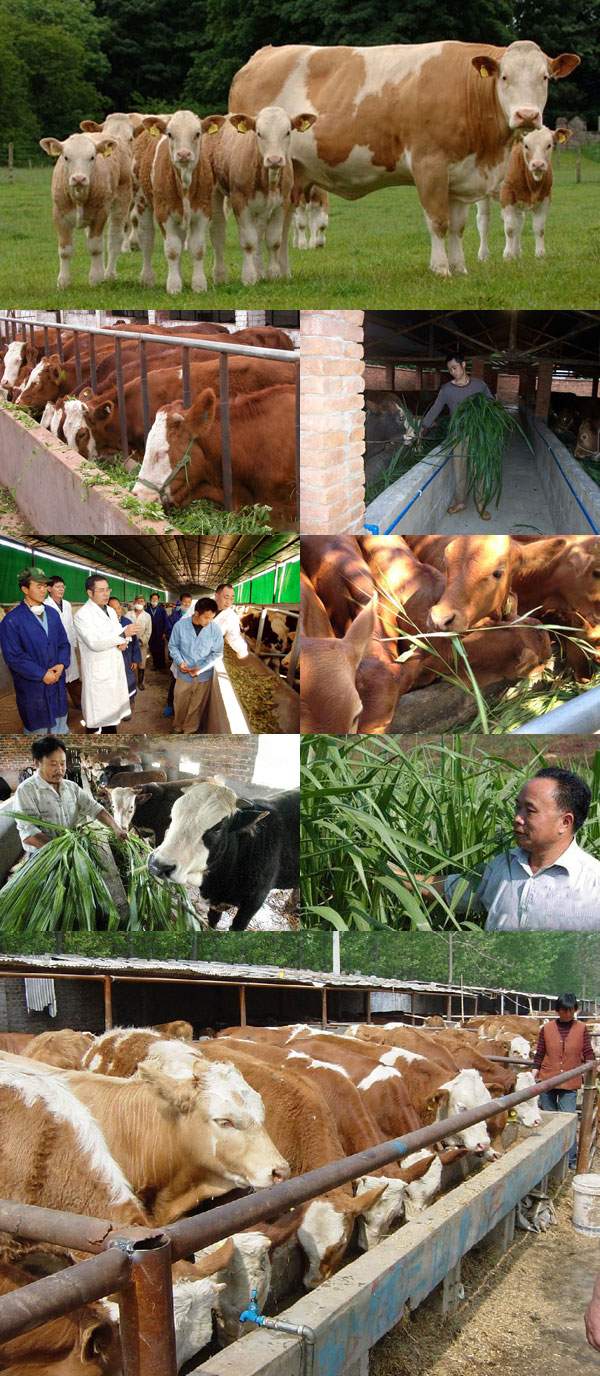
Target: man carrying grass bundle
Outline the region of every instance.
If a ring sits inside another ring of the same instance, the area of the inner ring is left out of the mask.
[[[435,401],[424,416],[420,431],[421,438],[433,427],[442,411],[447,407],[451,417],[460,405],[469,398],[481,394],[490,400],[494,400],[488,386],[483,380],[470,377],[467,371],[465,358],[462,351],[458,349],[447,356],[445,361],[451,380],[442,386]],[[449,514],[454,514],[465,510],[468,490],[468,447],[465,441],[457,440],[451,450],[453,462],[455,489],[453,500],[447,509]],[[478,500],[478,491],[474,490],[474,499],[481,519],[488,520],[492,518],[484,503]]]
[[[44,831],[44,822],[72,828],[84,821],[96,821],[108,828],[121,840],[127,838],[127,832],[119,827],[108,811],[76,783],[66,778],[67,760],[65,747],[58,738],[48,735],[34,742],[32,746],[33,759],[37,766],[36,772],[17,787],[10,811],[25,814],[39,819],[39,828],[32,822],[15,819],[25,856],[29,859],[56,837],[54,830]],[[101,847],[106,863],[103,867],[103,877],[117,910],[123,910],[127,907],[125,892],[108,844]]]

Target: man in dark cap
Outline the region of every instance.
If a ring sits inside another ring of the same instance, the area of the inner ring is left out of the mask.
[[[40,567],[29,567],[19,575],[18,582],[24,599],[9,612],[0,624],[0,647],[14,682],[17,706],[26,734],[51,733],[55,735],[67,733],[67,700],[65,671],[70,664],[71,652],[69,641],[58,611],[44,603],[47,595],[47,576]]]

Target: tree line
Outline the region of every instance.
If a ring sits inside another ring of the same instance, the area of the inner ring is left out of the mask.
[[[367,44],[427,42],[443,38],[505,45],[518,38],[535,39],[551,56],[563,51],[578,51],[584,63],[572,79],[552,84],[547,117],[582,115],[595,129],[598,111],[598,15],[594,0],[476,0],[453,6],[446,0],[407,0],[401,9],[393,0],[359,0],[351,7],[343,0],[244,0],[189,0],[179,8],[167,0],[15,0],[0,0],[0,148],[13,141],[18,154],[31,156],[41,136],[64,137],[78,128],[80,118],[100,118],[111,110],[135,109],[153,111],[191,108],[201,114],[226,110],[229,86],[235,73],[259,47],[272,43]]]

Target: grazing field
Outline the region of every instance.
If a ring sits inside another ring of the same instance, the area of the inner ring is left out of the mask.
[[[332,198],[327,249],[310,252],[291,250],[292,282],[265,282],[253,287],[243,287],[240,280],[241,256],[233,217],[226,232],[231,282],[199,297],[188,289],[175,299],[165,293],[166,267],[159,233],[155,249],[156,289],[139,286],[140,254],[122,255],[119,261],[117,282],[90,289],[87,282],[89,263],[83,232],[76,232],[72,288],[59,294],[56,284],[58,256],[50,203],[51,166],[17,170],[9,185],[5,169],[0,170],[0,237],[4,248],[0,268],[0,300],[7,306],[18,302],[19,308],[94,305],[100,308],[164,307],[174,301],[182,307],[201,300],[205,306],[327,307],[470,308],[592,308],[600,305],[600,163],[589,157],[582,158],[582,184],[575,184],[575,153],[563,152],[555,166],[555,190],[547,227],[547,259],[534,260],[531,224],[525,225],[523,260],[510,265],[502,262],[503,233],[499,208],[493,207],[489,263],[478,264],[474,207],[471,212],[465,240],[469,276],[447,280],[434,277],[428,270],[429,242],[415,188],[391,188],[354,203]],[[189,285],[191,270],[188,253],[183,256],[183,278]],[[209,274],[213,254],[208,250]]]

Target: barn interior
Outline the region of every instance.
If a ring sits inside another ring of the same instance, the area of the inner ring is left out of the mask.
[[[65,536],[27,543],[3,537],[0,541],[0,607],[6,612],[18,602],[18,573],[28,566],[41,565],[49,576],[60,574],[65,582],[65,595],[75,611],[86,600],[85,579],[92,571],[106,574],[125,614],[138,593],[147,599],[154,590],[171,612],[182,590],[196,597],[210,594],[222,582],[234,584],[235,604],[247,636],[249,656],[240,662],[227,645],[222,664],[215,669],[206,721],[210,734],[286,733],[298,731],[298,677],[295,664],[288,661],[295,635],[299,603],[299,537],[288,532],[268,535]],[[120,725],[121,735],[169,734],[174,723],[163,715],[171,677],[169,668],[155,667],[148,659],[144,694],[137,693],[131,717]],[[0,656],[0,729],[7,734],[21,730],[10,672]],[[73,733],[82,734],[81,712],[70,704],[68,726]]]
[[[600,403],[598,393],[600,370],[600,313],[588,311],[512,311],[429,312],[366,311],[364,316],[365,404],[365,460],[367,523],[378,523],[368,506],[383,493],[388,496],[385,512],[400,530],[463,534],[482,528],[471,498],[463,514],[448,516],[442,505],[432,524],[431,500],[445,482],[449,465],[442,471],[443,452],[439,448],[444,428],[440,420],[421,445],[411,418],[422,418],[447,378],[445,359],[454,348],[466,355],[470,375],[485,381],[493,395],[511,411],[523,429],[512,436],[504,457],[503,493],[487,530],[549,534],[565,530],[586,533],[596,529],[600,478]],[[405,514],[402,509],[410,484],[401,482],[419,462],[425,465],[421,478],[431,480],[429,497],[420,497]],[[576,490],[580,506],[567,509],[568,484]],[[389,504],[390,486],[398,485],[398,502]],[[407,521],[398,520],[398,510]]]

